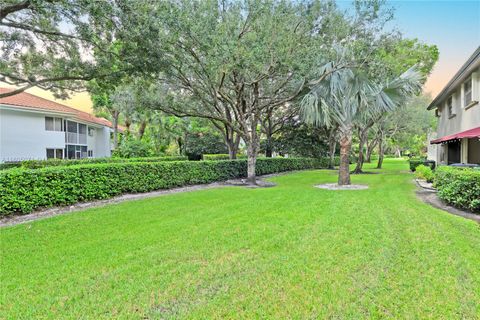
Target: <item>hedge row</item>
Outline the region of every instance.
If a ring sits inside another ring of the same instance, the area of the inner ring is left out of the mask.
[[[171,161],[175,161],[188,160],[188,158],[184,156],[165,156],[161,157],[153,157],[131,158],[96,158],[74,159],[59,159],[37,160],[25,160],[14,164],[18,167],[33,169],[56,166],[69,166],[83,164],[115,163],[134,162],[150,162]],[[7,168],[12,165],[15,163],[6,163]]]
[[[136,162],[95,164],[71,166],[48,167],[34,170],[30,169],[16,168],[0,172],[0,216],[28,213],[38,208],[73,204],[78,202],[108,198],[125,193],[136,193],[195,184],[201,184],[247,176],[247,160],[232,160],[230,161],[210,161]],[[275,158],[271,159],[258,159],[257,164],[257,174],[260,175],[293,170],[321,168],[324,163],[318,159],[294,158]]]
[[[211,160],[215,161],[220,160],[230,160],[229,155],[230,154],[203,154],[202,156],[202,160]],[[246,155],[240,154],[238,156],[237,154],[237,159],[245,159],[246,157]]]
[[[435,170],[434,185],[438,192],[438,196],[445,201],[457,207],[470,210],[474,212],[480,212],[480,171],[467,168],[459,168],[444,166],[440,166]]]
[[[417,167],[421,165],[427,166],[434,170],[436,165],[435,161],[431,160],[417,159],[410,159],[409,162],[410,171],[415,172]]]

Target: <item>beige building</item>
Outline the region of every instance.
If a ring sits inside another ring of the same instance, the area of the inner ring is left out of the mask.
[[[436,149],[436,160],[438,164],[468,163],[480,164],[480,51],[480,47],[472,55],[432,102],[428,107],[428,110],[435,110],[435,113],[438,118],[437,137],[429,143],[438,145]]]

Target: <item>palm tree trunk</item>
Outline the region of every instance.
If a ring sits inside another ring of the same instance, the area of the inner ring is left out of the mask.
[[[349,158],[352,145],[352,125],[346,125],[346,126],[339,128],[339,132],[340,140],[339,142],[340,146],[340,161],[338,181],[338,185],[349,185],[351,184],[349,168]]]

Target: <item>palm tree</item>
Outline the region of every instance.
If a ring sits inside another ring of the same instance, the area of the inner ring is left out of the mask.
[[[389,112],[401,106],[407,97],[415,94],[421,89],[422,77],[414,66],[397,78],[382,84],[372,80],[358,67],[348,67],[336,68],[340,63],[330,62],[320,68],[321,80],[316,82],[301,101],[301,114],[305,122],[316,125],[329,127],[338,126],[338,133],[340,149],[340,161],[338,185],[347,185],[351,184],[349,169],[349,157],[352,144],[353,128],[356,122],[369,118],[373,118],[381,114]]]

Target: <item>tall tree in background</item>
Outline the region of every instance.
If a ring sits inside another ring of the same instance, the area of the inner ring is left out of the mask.
[[[333,66],[344,64],[344,59],[348,59],[348,52],[339,49],[340,56],[337,61],[333,61],[319,68],[319,74],[328,74],[311,88],[311,92],[302,99],[302,115],[307,123],[326,126],[338,125],[338,129],[340,149],[340,163],[338,185],[350,185],[349,158],[352,145],[353,130],[355,123],[363,119],[394,110],[400,106],[406,98],[420,91],[422,77],[416,70],[410,69],[399,77],[385,83],[378,83],[368,77],[361,68],[352,67],[335,70]]]
[[[45,1],[23,0],[7,0],[0,3],[0,35],[2,39],[0,43],[0,81],[17,86],[17,89],[0,95],[0,97],[16,94],[35,86],[52,91],[58,96],[65,96],[67,90],[78,90],[83,88],[84,82],[98,76],[95,62],[88,52],[95,48],[106,52],[108,50],[95,32],[92,26],[101,25],[106,29],[112,28],[115,23],[111,16],[113,6],[111,1]]]
[[[297,2],[281,1],[254,2],[246,1],[179,1],[169,3],[168,16],[159,20],[165,32],[159,40],[166,51],[167,67],[161,81],[168,88],[167,92],[171,101],[161,106],[162,110],[177,116],[198,117],[208,119],[231,130],[240,136],[247,146],[248,164],[248,181],[255,184],[255,168],[260,139],[259,127],[265,110],[274,110],[293,100],[303,88],[305,76],[309,69],[308,65],[321,50],[311,41],[317,15],[316,2],[313,6]]]

